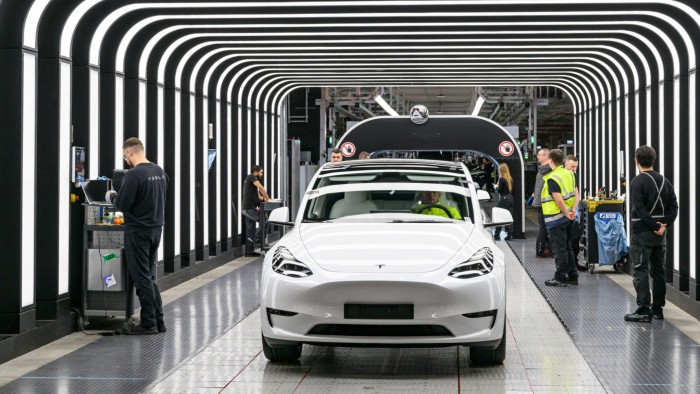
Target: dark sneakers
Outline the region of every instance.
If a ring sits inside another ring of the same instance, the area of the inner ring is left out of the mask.
[[[160,320],[162,321],[157,321],[157,325],[156,325],[158,333],[165,333],[167,330],[166,325],[165,327],[164,321]]]
[[[652,320],[651,315],[647,314],[644,314],[633,313],[629,314],[626,314],[624,317],[625,321],[638,322],[651,322]]]
[[[560,281],[556,279],[545,280],[545,285],[548,286],[562,287],[566,287],[568,286],[568,282],[566,281]]]
[[[547,248],[545,248],[536,252],[536,257],[544,258],[548,258],[553,257],[553,253],[551,249]]]
[[[127,335],[143,335],[158,334],[158,330],[156,326],[148,327],[144,327],[140,325],[128,325],[122,330],[122,334]]]
[[[574,278],[569,278],[567,281],[568,284],[573,285],[577,285],[579,284],[578,280],[578,276]]]
[[[662,308],[652,308],[652,312],[651,315],[652,319],[662,320],[664,319],[663,310]]]
[[[625,321],[640,322],[651,322],[652,320],[652,313],[651,311],[642,309],[642,310],[639,309],[633,313],[627,314],[623,317]]]

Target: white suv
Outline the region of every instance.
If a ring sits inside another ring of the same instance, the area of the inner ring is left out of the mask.
[[[482,214],[478,196],[488,199],[475,189],[468,171],[462,163],[425,160],[377,159],[326,164],[317,172],[301,202],[298,216],[291,230],[266,254],[263,267],[261,305],[264,356],[273,362],[299,359],[304,343],[318,345],[380,347],[390,346],[409,347],[463,345],[471,347],[471,360],[483,363],[499,363],[505,359],[505,273],[503,253],[497,248],[487,227],[512,224],[512,217],[508,211],[494,207],[490,221]],[[269,221],[279,223],[287,221],[288,208],[279,208],[271,213]]]

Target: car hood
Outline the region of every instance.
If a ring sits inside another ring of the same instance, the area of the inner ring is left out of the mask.
[[[311,258],[322,268],[328,271],[354,273],[418,273],[434,271],[446,264],[460,249],[469,238],[474,228],[473,224],[466,222],[460,223],[336,223],[302,224],[299,230],[301,240]]]

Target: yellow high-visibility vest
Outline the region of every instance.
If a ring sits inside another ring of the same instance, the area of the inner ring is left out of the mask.
[[[543,176],[544,184],[541,196],[543,214],[546,227],[551,228],[558,226],[569,221],[567,217],[562,214],[560,210],[549,191],[548,180],[552,179],[557,183],[560,188],[562,197],[568,212],[573,208],[575,201],[575,178],[572,172],[566,169],[562,166],[559,166],[551,172]]]

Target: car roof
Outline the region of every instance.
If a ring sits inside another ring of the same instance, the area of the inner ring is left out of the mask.
[[[452,173],[458,176],[466,176],[464,168],[461,163],[457,162],[419,159],[396,159],[391,158],[387,159],[354,160],[341,162],[329,163],[325,164],[321,169],[319,175],[326,175],[332,173],[336,173],[352,171],[370,171],[374,170],[381,171],[389,171],[393,170],[400,171],[432,171]]]

